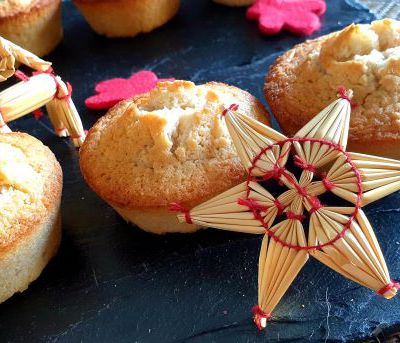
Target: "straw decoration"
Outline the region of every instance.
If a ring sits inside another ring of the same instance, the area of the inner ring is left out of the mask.
[[[15,64],[18,62],[23,64],[37,71],[44,71],[49,69],[51,65],[51,62],[44,61],[35,55],[13,43],[4,38],[0,37],[0,82],[6,80],[10,77],[14,75],[15,71]]]
[[[396,295],[400,284],[391,279],[386,263],[372,228],[361,207],[400,189],[400,161],[350,152],[346,151],[352,102],[352,93],[339,86],[338,93],[339,98],[318,114],[293,137],[289,138],[240,112],[238,105],[232,105],[221,114],[243,165],[248,171],[247,181],[189,210],[176,204],[172,209],[181,212],[178,216],[179,221],[228,230],[256,234],[264,234],[259,259],[258,294],[258,304],[253,307],[253,318],[259,330],[265,328],[272,312],[308,259],[310,255],[345,277],[389,299]],[[354,205],[347,207],[335,207],[322,204],[318,197],[329,191]],[[288,189],[275,198],[264,187],[266,180],[274,180]],[[309,218],[308,239],[305,233],[303,221]],[[296,171],[287,170],[291,158]]]
[[[0,112],[0,133],[8,133],[12,131],[10,129],[4,120],[2,115]]]
[[[0,81],[5,80],[14,74],[21,81],[13,86],[8,88],[0,93],[0,109],[1,113],[0,124],[0,131],[7,131],[6,123],[10,121],[15,120],[29,113],[37,111],[43,106],[46,105],[50,120],[57,135],[61,137],[71,136],[73,142],[76,147],[80,147],[82,145],[86,135],[80,118],[75,106],[71,98],[72,89],[70,85],[63,82],[60,77],[55,75],[50,67],[51,63],[45,61],[7,40],[0,37]],[[17,61],[35,70],[32,76],[28,76],[14,68]]]

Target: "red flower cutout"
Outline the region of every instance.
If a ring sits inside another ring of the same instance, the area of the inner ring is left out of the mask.
[[[323,14],[326,10],[326,5],[324,0],[256,0],[254,4],[247,9],[247,18],[251,20],[258,20],[259,24],[259,28],[262,33],[269,34],[276,34],[284,29],[298,35],[309,35],[316,31],[320,28],[321,24],[319,16]]]
[[[144,70],[133,74],[129,79],[118,78],[102,81],[96,85],[95,90],[97,94],[86,99],[85,102],[87,108],[97,110],[108,109],[117,103],[133,96],[146,93],[156,87],[157,83],[161,81],[173,81],[173,78],[165,79],[158,79],[157,75],[150,71]]]

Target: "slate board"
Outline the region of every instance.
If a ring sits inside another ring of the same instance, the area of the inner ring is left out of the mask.
[[[317,261],[311,260],[296,280],[274,313],[275,317],[265,332],[259,333],[252,323],[250,309],[256,303],[257,263],[261,237],[205,229],[195,234],[174,234],[159,236],[148,234],[128,225],[86,186],[80,175],[77,152],[69,143],[54,136],[46,118],[36,122],[30,115],[11,125],[12,129],[25,131],[39,138],[53,150],[62,165],[64,173],[64,190],[62,208],[64,234],[60,250],[39,279],[24,293],[16,296],[0,306],[0,341],[97,342],[202,342],[327,341],[358,340],[381,332],[380,338],[400,328],[400,297],[387,301],[332,272]],[[179,15],[166,26],[149,34],[132,39],[108,40],[94,34],[70,2],[64,3],[65,40],[49,58],[60,75],[74,85],[74,99],[88,129],[100,115],[84,109],[83,100],[92,93],[95,82],[115,76],[127,77],[133,72],[144,68],[153,70],[163,77],[171,76],[201,82],[216,80],[226,82],[247,89],[263,100],[262,85],[268,67],[278,55],[303,39],[287,34],[262,38],[253,22],[246,21],[243,10],[219,6],[207,0],[188,0],[183,2]],[[366,212],[374,226],[393,278],[400,278],[400,192],[366,208]],[[364,9],[356,9],[354,4],[328,0],[328,9],[320,35],[339,29],[352,22],[367,22],[374,18]]]

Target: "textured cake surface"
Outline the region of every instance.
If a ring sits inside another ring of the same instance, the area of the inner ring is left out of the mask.
[[[199,200],[207,198],[240,182],[245,176],[245,172],[237,156],[221,114],[226,107],[236,102],[241,110],[254,116],[265,123],[268,123],[268,114],[260,103],[248,93],[237,88],[217,83],[210,83],[198,86],[188,81],[161,82],[156,89],[142,96],[119,103],[100,119],[90,131],[87,139],[80,153],[82,171],[90,186],[102,197],[109,202],[119,206],[142,207],[151,207],[164,206],[174,201],[185,202],[191,204]]]
[[[352,112],[349,140],[350,146],[374,142],[381,142],[382,151],[399,149],[400,130],[400,22],[388,19],[365,24],[353,24],[341,31],[297,45],[279,58],[271,68],[265,84],[265,95],[284,132],[292,135],[330,102],[335,97],[337,86],[342,85],[354,91],[354,101],[357,105]],[[388,155],[396,155],[389,151]]]

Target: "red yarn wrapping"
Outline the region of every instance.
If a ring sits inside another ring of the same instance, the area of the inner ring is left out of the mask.
[[[88,132],[88,130],[84,130],[84,134],[82,135],[78,135],[72,136],[71,134],[70,138],[74,139],[78,139],[82,137],[86,137],[86,136]]]
[[[309,197],[308,200],[309,201],[311,205],[311,209],[309,211],[310,215],[315,212],[319,210],[321,208],[325,206],[321,204],[321,203],[317,197]]]
[[[347,100],[350,104],[353,109],[357,107],[358,106],[352,99],[348,97],[346,87],[342,85],[339,85],[337,88],[338,95],[343,99]]]
[[[58,96],[59,85],[57,82],[57,91],[55,97],[59,100],[69,100],[71,98],[72,94],[72,87],[70,83],[68,82],[66,83],[67,89],[67,94],[64,96]]]
[[[379,290],[377,292],[378,295],[384,296],[385,293],[389,291],[394,287],[395,288],[400,289],[400,283],[397,282],[393,280],[391,280],[387,285],[383,287]]]
[[[275,199],[274,202],[274,203],[278,210],[278,215],[281,215],[284,211],[286,207],[285,206],[285,205],[280,202],[279,199]]]
[[[287,211],[286,214],[287,218],[293,220],[297,220],[301,221],[305,219],[306,217],[306,216],[302,214],[298,214],[291,211]]]
[[[239,105],[237,104],[231,104],[229,107],[224,109],[222,113],[222,117],[224,117],[227,113],[229,111],[237,111],[239,107]]]
[[[254,323],[255,323],[257,327],[260,331],[264,329],[264,328],[261,323],[261,321],[264,317],[267,320],[271,318],[272,316],[272,314],[268,312],[264,312],[258,304],[257,304],[253,306],[252,311]]]
[[[335,184],[326,177],[325,176],[322,180],[322,183],[324,187],[327,191],[332,191],[336,186]]]
[[[266,172],[263,176],[263,180],[267,181],[267,180],[271,179],[275,179],[279,180],[282,175],[284,174],[285,170],[285,168],[281,167],[278,165],[274,165],[273,169],[270,171]]]
[[[351,226],[352,222],[355,220],[362,203],[362,179],[359,171],[353,162],[350,155],[338,144],[327,140],[312,138],[306,138],[294,137],[270,144],[260,151],[260,153],[253,159],[252,164],[248,171],[246,198],[249,197],[250,191],[250,182],[256,179],[252,174],[253,169],[256,168],[257,161],[268,151],[277,145],[281,147],[286,143],[290,142],[291,143],[295,142],[304,143],[304,142],[319,143],[323,145],[327,145],[331,148],[341,153],[346,157],[345,162],[350,165],[350,169],[354,174],[356,178],[358,193],[354,211],[350,216],[347,222],[343,226],[343,230],[332,239],[326,243],[310,246],[300,246],[289,243],[276,236],[274,232],[271,231],[268,225],[258,211],[252,210],[255,219],[258,220],[265,229],[267,234],[277,242],[278,242],[284,246],[297,250],[319,250],[325,247],[333,244],[340,239],[344,237],[347,231]],[[284,170],[280,170],[281,176],[285,176],[285,177],[299,193],[305,197],[311,204],[310,215],[323,207],[318,198],[307,194],[306,190],[298,184],[296,180],[283,168],[279,167]],[[276,164],[279,165],[279,159]],[[284,155],[279,158],[282,159]],[[277,198],[275,201],[275,206],[276,204]]]
[[[26,75],[26,74],[19,70],[16,70],[14,74],[16,78],[17,78],[22,81],[27,81],[29,80],[29,76]]]
[[[184,214],[186,223],[189,224],[193,224],[190,214],[190,210],[178,203],[174,202],[169,204],[169,211],[175,212],[179,212],[183,214]]]
[[[269,207],[261,205],[254,199],[249,198],[245,199],[239,198],[237,202],[239,205],[243,205],[248,207],[249,209],[257,211],[266,211],[270,208]]]
[[[298,155],[295,155],[294,158],[294,164],[298,167],[304,170],[310,171],[311,172],[315,172],[316,168],[315,165],[306,163],[305,161],[301,159]]]

